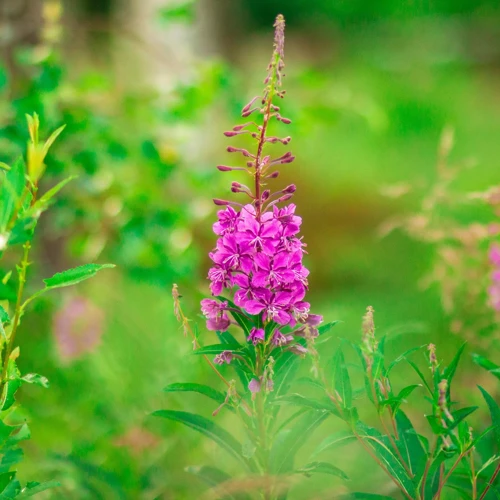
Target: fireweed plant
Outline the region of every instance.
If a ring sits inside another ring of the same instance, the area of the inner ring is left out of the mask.
[[[288,125],[291,121],[281,115],[274,99],[285,97],[281,87],[284,63],[284,18],[277,16],[274,49],[263,94],[254,98],[242,110],[243,118],[261,115],[260,119],[242,124],[225,133],[228,138],[247,133],[256,143],[255,152],[230,146],[228,152],[241,154],[247,162],[243,167],[218,165],[221,172],[244,171],[254,180],[252,188],[234,181],[231,190],[251,199],[247,204],[215,199],[215,205],[222,207],[213,228],[218,240],[210,255],[213,265],[208,273],[212,298],[202,299],[201,306],[207,329],[216,333],[219,344],[202,346],[198,333],[183,312],[177,285],[173,287],[174,311],[186,336],[192,337],[194,353],[202,356],[225,387],[225,392],[198,383],[174,383],[165,388],[166,392],[196,392],[216,401],[213,418],[225,411],[239,418],[245,439],[240,441],[224,427],[201,415],[175,410],[158,410],[154,415],[182,423],[209,437],[228,452],[245,470],[246,476],[235,478],[215,466],[187,467],[213,488],[208,498],[244,498],[285,499],[298,478],[319,473],[337,477],[328,498],[438,500],[458,497],[479,500],[498,498],[500,488],[497,483],[500,442],[500,409],[492,396],[480,388],[491,413],[493,425],[477,433],[466,420],[478,406],[461,407],[452,399],[451,388],[465,345],[461,347],[448,366],[439,363],[435,345],[414,347],[388,363],[385,354],[386,337],[376,338],[373,308],[369,307],[363,319],[361,342],[351,344],[361,361],[358,372],[352,374],[343,354],[344,342],[325,367],[318,350],[319,340],[336,323],[322,324],[322,317],[310,313],[309,303],[305,302],[308,271],[303,265],[304,243],[298,235],[302,219],[295,214],[295,205],[287,204],[295,190],[294,184],[274,193],[265,184],[279,175],[278,167],[296,159],[289,151],[276,159],[264,149],[267,145],[279,142],[287,145],[291,138],[267,135],[271,119]],[[322,458],[326,452],[355,441],[389,477],[382,490],[393,495],[352,492],[340,480],[348,477],[341,469]],[[296,465],[296,454],[330,415],[344,421],[347,429],[329,436]],[[303,377],[300,382],[309,384],[308,396],[290,392],[291,384],[306,355],[312,363],[311,377]],[[396,391],[392,373],[404,361],[416,374],[416,382]],[[429,407],[424,421],[418,419],[420,406],[406,413],[401,408],[411,394],[421,392]],[[378,427],[361,421],[356,402],[363,394],[374,407]],[[477,355],[475,361],[494,372],[496,366]],[[419,351],[424,354],[425,369],[412,358]],[[225,377],[231,367],[240,382]],[[358,378],[362,384],[361,388],[352,387]],[[282,417],[283,408],[292,409]],[[426,426],[429,430],[426,436],[421,429]]]
[[[259,119],[235,126],[224,135],[230,137],[246,134],[256,141],[255,152],[229,145],[227,152],[241,154],[247,163],[242,167],[218,165],[221,172],[246,171],[253,180],[252,188],[233,181],[231,191],[249,197],[249,203],[244,204],[217,199],[213,202],[222,208],[213,229],[218,238],[216,248],[209,254],[214,266],[207,272],[213,298],[201,300],[201,309],[206,319],[207,329],[216,332],[220,344],[203,347],[182,311],[176,285],[173,292],[176,315],[183,324],[185,333],[192,335],[195,353],[203,356],[227,388],[226,395],[207,386],[196,384],[172,384],[165,391],[195,391],[214,399],[219,405],[214,414],[225,408],[238,414],[249,439],[243,446],[222,427],[201,416],[178,411],[163,410],[154,413],[159,416],[179,421],[211,437],[239,460],[251,475],[260,475],[262,479],[242,487],[259,489],[265,498],[272,499],[284,488],[277,475],[310,474],[320,467],[326,472],[343,474],[330,464],[309,464],[294,469],[294,456],[307,437],[327,416],[325,412],[305,414],[294,429],[288,429],[286,421],[278,425],[278,398],[287,392],[301,357],[307,353],[307,345],[334,324],[321,325],[322,317],[310,313],[310,305],[305,300],[308,272],[302,262],[305,244],[299,234],[301,222],[294,204],[287,204],[296,189],[293,184],[273,193],[267,186],[268,181],[279,177],[279,166],[292,163],[295,158],[290,151],[276,158],[266,152],[267,146],[277,143],[287,145],[291,139],[268,135],[271,120],[287,125],[292,121],[281,115],[277,100],[285,97],[285,91],[281,89],[284,65],[284,19],[281,15],[276,18],[274,48],[262,95],[254,97],[242,110],[242,118],[261,115]],[[230,478],[226,473],[211,467],[192,469],[209,482],[226,483]],[[222,365],[231,365],[239,377],[242,387],[223,375]],[[230,328],[238,332],[239,340],[229,332]]]
[[[26,160],[21,157],[11,165],[0,163],[0,260],[12,262],[20,252],[21,258],[15,267],[1,276],[0,287],[5,297],[0,303],[0,453],[0,499],[26,498],[59,484],[53,481],[43,483],[29,482],[23,487],[17,477],[16,465],[23,459],[23,452],[17,443],[30,437],[30,432],[20,413],[16,398],[17,392],[23,384],[33,384],[48,388],[48,379],[35,373],[22,374],[17,366],[20,350],[15,342],[22,327],[22,320],[30,304],[37,298],[51,290],[76,284],[93,276],[100,270],[114,266],[107,264],[88,264],[56,274],[44,281],[45,287],[32,293],[27,286],[28,271],[31,264],[31,245],[40,216],[49,208],[55,196],[72,178],[67,178],[40,196],[39,183],[45,173],[45,160],[51,146],[65,127],[60,127],[44,142],[39,139],[39,117],[35,114],[28,117],[29,138]],[[16,251],[21,246],[22,252]]]

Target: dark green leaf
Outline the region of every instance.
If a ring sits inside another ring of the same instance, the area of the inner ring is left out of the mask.
[[[412,361],[408,359],[406,359],[407,363],[412,367],[419,377],[430,394],[433,395],[433,391],[429,385],[425,377],[417,365]]]
[[[318,333],[320,336],[324,334],[329,332],[332,328],[340,322],[340,320],[337,320],[321,325],[318,327]]]
[[[380,402],[380,406],[390,406],[394,414],[396,414],[400,407],[402,403],[406,401],[406,399],[413,391],[422,386],[419,384],[411,385],[406,387],[401,390],[397,396],[388,399]]]

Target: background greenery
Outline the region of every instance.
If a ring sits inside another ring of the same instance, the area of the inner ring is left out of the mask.
[[[433,340],[438,346],[438,354],[448,361],[462,337],[449,329],[455,314],[444,314],[438,286],[423,290],[417,284],[432,266],[436,248],[397,232],[380,239],[377,229],[391,216],[413,212],[435,178],[438,141],[445,125],[455,128],[456,143],[450,162],[474,159],[475,167],[464,171],[454,184],[457,202],[452,215],[457,222],[487,221],[488,211],[464,196],[497,183],[500,151],[499,47],[500,9],[496,1],[433,1],[246,0],[158,3],[144,19],[134,19],[134,2],[68,2],[60,18],[58,2],[39,1],[39,10],[6,1],[2,21],[3,60],[0,72],[0,160],[11,160],[25,147],[24,112],[38,112],[46,135],[62,123],[68,124],[48,160],[47,186],[69,173],[79,175],[42,223],[32,280],[90,259],[115,262],[118,268],[77,291],[105,314],[100,342],[70,360],[64,357],[55,325],[56,312],[70,308],[75,292],[62,293],[54,300],[39,303],[20,333],[23,366],[49,377],[51,389],[23,388],[22,401],[34,437],[25,447],[27,457],[21,476],[59,479],[64,486],[47,494],[54,499],[193,498],[205,487],[184,471],[184,466],[228,459],[210,444],[175,423],[157,422],[148,415],[157,408],[186,408],[175,395],[162,394],[162,387],[174,381],[201,381],[209,377],[201,360],[190,355],[191,346],[174,320],[170,295],[171,283],[178,282],[192,318],[202,326],[196,303],[209,290],[205,281],[214,212],[209,199],[227,195],[230,177],[215,173],[214,165],[228,162],[222,132],[236,123],[239,108],[260,89],[271,48],[271,23],[279,11],[287,18],[285,115],[292,118],[293,153],[299,157],[280,181],[297,183],[296,202],[304,220],[303,233],[308,244],[311,302],[328,320],[341,319],[334,334],[347,338],[359,335],[360,319],[367,305],[374,305],[379,332],[395,334],[388,348],[394,353]],[[355,446],[338,452],[344,468],[358,484],[357,489],[390,494],[390,486]],[[463,389],[456,397],[467,397],[477,383],[491,385],[466,359],[458,376]],[[342,491],[342,484],[329,479],[313,483],[319,499]],[[389,184],[416,186],[409,196],[394,200],[381,194]],[[209,416],[214,408],[193,396],[187,407]],[[85,314],[67,335],[86,335],[89,329]],[[296,489],[295,498],[312,498],[310,484]],[[495,335],[488,341],[490,359],[497,355]],[[331,422],[316,433],[318,441],[332,430]],[[332,340],[321,349],[326,358],[336,341]]]

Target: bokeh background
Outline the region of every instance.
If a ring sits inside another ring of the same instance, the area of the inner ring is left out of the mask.
[[[163,394],[161,389],[170,382],[213,380],[174,320],[170,290],[178,282],[188,314],[200,325],[204,342],[211,343],[196,306],[206,292],[207,253],[215,241],[210,229],[216,213],[210,199],[228,196],[231,175],[217,172],[214,165],[231,162],[222,133],[237,123],[239,109],[260,90],[272,47],[272,22],[282,12],[287,20],[284,114],[293,120],[291,147],[298,160],[287,168],[279,182],[298,184],[295,200],[303,220],[312,307],[330,320],[340,319],[334,335],[351,338],[359,335],[361,317],[367,305],[374,305],[379,333],[391,333],[390,353],[434,340],[445,360],[466,337],[472,351],[496,353],[495,318],[488,318],[486,293],[450,308],[443,304],[443,283],[421,286],[440,255],[440,238],[425,238],[417,231],[396,230],[382,237],[381,230],[394,218],[419,213],[437,178],[440,137],[447,126],[454,130],[455,141],[448,163],[465,167],[451,184],[437,225],[442,228],[490,223],[493,212],[483,203],[466,195],[499,183],[500,133],[500,4],[493,0],[316,0],[308,2],[300,0],[0,0],[0,160],[9,161],[24,150],[27,138],[24,113],[38,112],[45,136],[65,122],[66,129],[48,158],[47,188],[65,175],[78,175],[43,220],[36,243],[36,260],[31,272],[31,287],[54,272],[88,261],[117,263],[117,270],[101,275],[87,285],[39,302],[25,321],[20,336],[22,369],[47,375],[51,389],[23,389],[22,403],[33,433],[20,474],[29,479],[57,478],[63,485],[46,496],[55,499],[195,499],[205,487],[185,471],[185,466],[228,461],[212,444],[174,423],[157,421],[148,415],[158,408],[182,408],[208,415],[214,410],[206,401]],[[338,455],[359,488],[371,491],[379,475],[355,447]],[[472,261],[472,278],[458,265],[453,281],[487,288],[486,253],[479,252]],[[463,395],[469,393],[482,377],[466,358],[459,376]],[[314,483],[319,498],[334,498],[343,485],[322,480]],[[294,498],[312,498],[310,486],[302,493],[299,485]],[[336,343],[334,338],[324,348],[325,358]],[[332,427],[324,426],[316,439],[326,436]],[[465,330],[463,325],[487,325]]]

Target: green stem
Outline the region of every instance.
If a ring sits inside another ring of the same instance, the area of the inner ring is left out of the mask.
[[[26,281],[26,275],[29,264],[29,253],[31,246],[29,242],[26,242],[23,247],[24,251],[23,258],[19,266],[19,282],[14,317],[13,324],[7,345],[3,360],[3,365],[0,380],[0,394],[3,394],[3,392],[6,382],[9,360],[13,350],[17,331],[18,329],[23,309],[22,304],[24,289]]]

